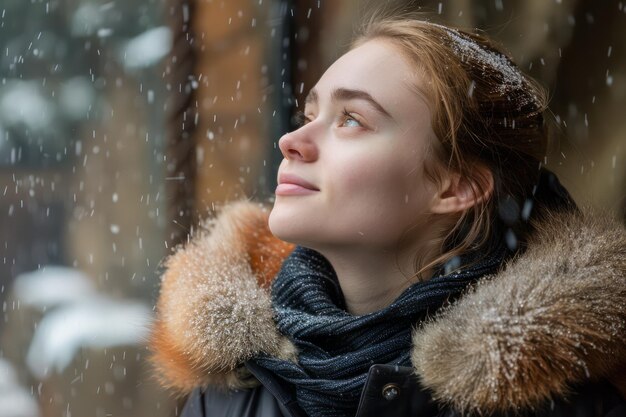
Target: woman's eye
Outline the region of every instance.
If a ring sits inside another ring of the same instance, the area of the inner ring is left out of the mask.
[[[361,124],[356,120],[352,118],[348,118],[344,121],[344,125],[348,127],[361,127]]]
[[[355,118],[348,112],[345,109],[343,112],[343,119],[342,126],[351,127],[363,127],[363,125]]]

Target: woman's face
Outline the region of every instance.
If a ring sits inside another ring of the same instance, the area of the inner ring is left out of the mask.
[[[307,97],[304,113],[304,125],[279,139],[279,147],[284,157],[279,168],[275,203],[270,215],[269,224],[272,233],[280,239],[316,249],[362,246],[391,249],[402,234],[427,214],[436,189],[435,185],[424,177],[423,166],[428,142],[436,139],[431,127],[431,114],[425,100],[415,91],[423,81],[391,43],[373,39],[343,55],[326,71]],[[307,182],[307,189],[292,184],[299,182],[293,175]],[[423,232],[419,227],[412,231],[417,239]]]

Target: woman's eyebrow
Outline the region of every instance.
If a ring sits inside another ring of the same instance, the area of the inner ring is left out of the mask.
[[[343,88],[338,88],[332,91],[331,98],[334,101],[345,101],[354,99],[358,99],[366,101],[377,111],[384,116],[392,119],[392,116],[368,93],[362,90],[349,89]],[[317,103],[318,99],[318,95],[316,89],[311,89],[305,99],[305,104],[313,103]]]
[[[342,88],[338,88],[332,91],[331,96],[332,100],[341,101],[345,101],[354,99],[358,99],[366,101],[375,108],[375,110],[382,114],[382,115],[386,117],[391,118],[391,116],[370,94],[362,90],[358,90]]]

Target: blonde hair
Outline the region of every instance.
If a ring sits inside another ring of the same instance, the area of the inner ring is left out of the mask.
[[[428,22],[413,15],[384,16],[378,14],[365,21],[352,44],[353,48],[373,39],[381,39],[391,42],[426,80],[426,91],[418,91],[428,99],[432,117],[432,126],[437,138],[432,147],[434,158],[425,166],[425,172],[433,181],[439,181],[443,169],[455,171],[470,184],[475,196],[484,195],[489,183],[483,170],[488,169],[493,177],[495,189],[488,199],[479,200],[474,206],[461,214],[454,225],[443,232],[436,242],[438,256],[426,263],[418,256],[415,260],[416,276],[436,265],[441,265],[470,250],[488,249],[502,240],[502,235],[493,231],[495,225],[502,226],[515,234],[517,244],[523,246],[532,229],[529,223],[521,222],[518,209],[517,222],[503,221],[498,214],[499,203],[507,201],[520,209],[530,197],[539,175],[540,161],[546,154],[548,143],[548,133],[544,118],[547,102],[546,92],[533,80],[522,73],[509,58],[484,36]]]

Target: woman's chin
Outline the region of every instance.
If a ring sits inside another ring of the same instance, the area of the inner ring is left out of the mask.
[[[304,225],[292,216],[281,212],[281,210],[274,207],[270,213],[268,221],[268,225],[271,233],[279,239],[291,243],[298,244],[300,240],[298,238],[301,233],[299,229]]]
[[[283,241],[310,248],[315,249],[318,245],[320,241],[324,241],[327,237],[320,225],[315,219],[305,218],[301,215],[295,216],[280,210],[273,209],[270,213],[268,223],[270,231],[275,237]]]

